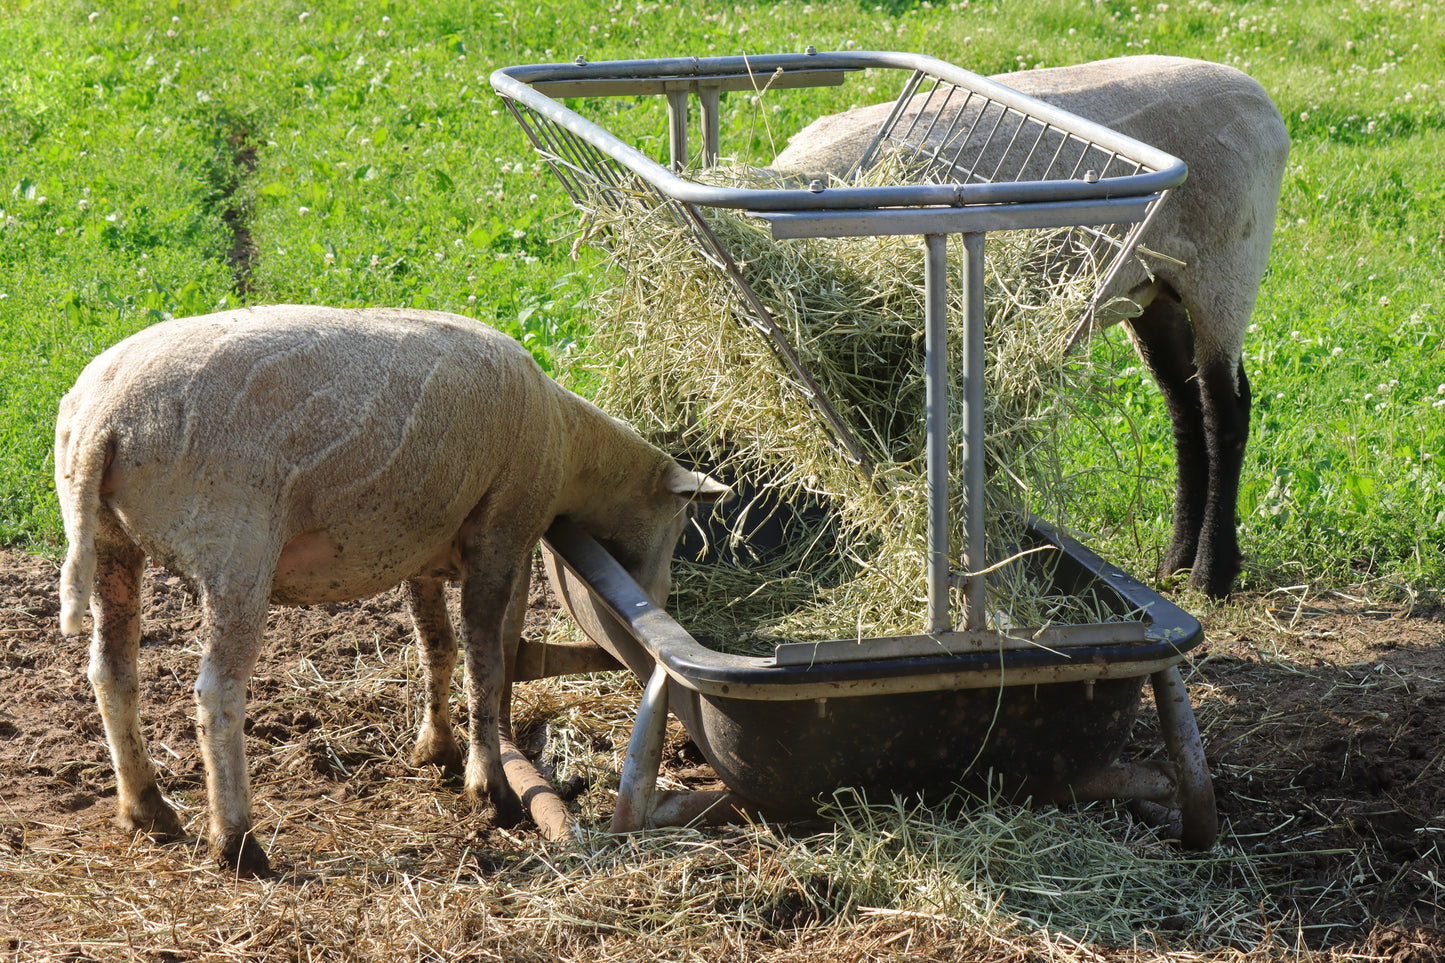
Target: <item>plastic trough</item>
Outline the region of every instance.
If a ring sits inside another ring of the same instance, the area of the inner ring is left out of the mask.
[[[1204,634],[1194,618],[1078,543],[1037,520],[1030,526],[1033,537],[1063,554],[1055,573],[1062,590],[1095,589],[1125,612],[1141,612],[1140,620],[1039,630],[1029,638],[990,631],[782,646],[774,659],[726,654],[707,648],[646,596],[617,561],[579,527],[560,519],[548,533],[543,550],[549,577],[564,606],[591,639],[645,684],[612,827],[616,832],[701,819],[720,821],[755,812],[775,819],[815,815],[818,802],[843,787],[892,793],[935,793],[988,780],[1012,797],[1063,803],[1110,798],[1134,799],[1177,814],[1179,839],[1188,848],[1207,848],[1218,834],[1213,791],[1198,731],[1177,665]],[[664,793],[655,789],[668,710],[676,715],[729,792]],[[1117,760],[1132,731],[1145,679],[1151,681],[1169,761],[1121,763]]]

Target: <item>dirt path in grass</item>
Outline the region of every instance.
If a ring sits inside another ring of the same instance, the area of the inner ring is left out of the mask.
[[[1224,821],[1223,845],[1272,857],[1262,862],[1272,885],[1291,892],[1303,926],[1330,945],[1365,947],[1396,963],[1445,959],[1441,904],[1445,896],[1445,610],[1374,607],[1339,595],[1303,603],[1277,595],[1248,600],[1205,619],[1210,638],[1197,653],[1190,682]],[[364,798],[380,778],[427,783],[405,764],[415,697],[397,665],[408,661],[410,630],[397,592],[360,603],[275,611],[251,694],[248,745],[259,800],[294,809]],[[114,841],[124,836],[107,822],[113,806],[113,778],[94,701],[85,676],[86,644],[58,636],[55,567],[41,559],[0,551],[0,860],[18,857],[34,837],[76,832]],[[200,617],[194,600],[176,579],[154,570],[148,574],[142,661],[145,727],[168,794],[203,793],[193,724],[194,638]],[[518,720],[533,736],[546,730],[546,714],[578,699],[531,696],[519,696]],[[694,784],[710,776],[675,735],[668,762],[672,776]],[[542,632],[548,621],[546,593],[536,592],[529,632]],[[609,798],[607,780],[595,774],[570,790]],[[625,723],[596,741],[626,740]],[[333,697],[336,680],[350,677],[344,700]],[[1158,741],[1143,730],[1136,741],[1147,749]]]

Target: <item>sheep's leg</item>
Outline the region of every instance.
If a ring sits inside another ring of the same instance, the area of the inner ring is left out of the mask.
[[[457,644],[445,600],[444,582],[439,579],[413,579],[406,582],[406,598],[423,664],[426,690],[424,716],[411,762],[416,766],[436,763],[449,773],[458,774],[463,771],[463,759],[452,729],[449,707],[450,687],[457,659]]]
[[[471,565],[462,585],[462,616],[464,635],[465,686],[469,718],[469,748],[462,801],[491,824],[506,827],[516,825],[523,817],[521,805],[509,788],[502,765],[500,741],[500,702],[505,683],[506,660],[503,641],[508,609],[516,591],[515,584],[525,566],[525,557],[520,565]]]
[[[1194,566],[1210,491],[1211,459],[1206,437],[1204,409],[1194,361],[1194,339],[1187,312],[1172,292],[1165,291],[1156,296],[1138,317],[1129,322],[1137,351],[1153,376],[1165,401],[1174,434],[1177,476],[1172,538],[1159,570],[1161,578]]]
[[[158,838],[173,838],[184,833],[180,820],[162,797],[139,724],[138,654],[140,638],[139,600],[144,554],[128,538],[118,533],[97,542],[97,575],[94,596],[94,625],[88,677],[94,689],[117,776],[117,824],[128,830],[142,831]]]
[[[203,610],[207,633],[195,688],[199,735],[206,773],[210,815],[210,850],[221,864],[246,876],[264,876],[270,872],[266,852],[252,834],[250,782],[244,750],[244,728],[246,688],[258,657],[268,608],[269,584],[240,586],[229,580],[207,584],[203,593]]]
[[[515,667],[525,619],[532,571],[529,565],[515,583],[503,625],[502,638],[505,675],[499,703],[499,714],[501,731],[506,734],[512,734],[511,700],[515,671]]]
[[[1190,586],[1217,598],[1228,594],[1241,567],[1242,558],[1237,539],[1236,518],[1239,488],[1249,431],[1249,420],[1252,403],[1251,390],[1242,363],[1221,360],[1200,365],[1198,378],[1202,397],[1205,438],[1209,453],[1208,494],[1201,525],[1198,547],[1189,582]]]

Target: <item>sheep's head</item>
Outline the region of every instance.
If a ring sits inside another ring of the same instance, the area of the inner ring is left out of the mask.
[[[606,532],[594,532],[594,536],[623,566],[653,602],[660,607],[665,606],[670,587],[670,565],[678,539],[698,506],[714,504],[727,496],[729,488],[705,474],[685,469],[668,458],[648,487],[640,495],[619,506],[615,517]]]

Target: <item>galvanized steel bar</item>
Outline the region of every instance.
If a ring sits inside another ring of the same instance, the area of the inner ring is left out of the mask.
[[[964,541],[962,557],[964,609],[963,627],[970,630],[986,629],[986,580],[985,505],[985,427],[984,423],[985,333],[986,317],[984,305],[984,235],[980,233],[963,234],[963,286],[964,294],[962,367],[962,436],[961,469],[964,507]]]
[[[717,164],[720,153],[720,86],[704,86],[699,89],[700,116],[702,132],[702,167],[711,168]]]
[[[1177,665],[1172,665],[1150,675],[1162,736],[1170,755],[1178,767],[1178,799],[1181,818],[1181,844],[1190,849],[1208,849],[1218,836],[1218,818],[1212,782],[1198,726],[1192,710],[1187,690]]]
[[[667,92],[669,131],[669,150],[672,170],[679,172],[685,170],[688,164],[688,94],[686,90]]]
[[[645,687],[628,746],[620,779],[618,799],[610,825],[611,832],[630,832],[646,828],[652,815],[652,807],[660,765],[668,711],[667,694],[667,673],[663,665],[657,664]]]
[[[759,210],[784,210],[976,203],[1026,204],[1155,193],[1183,181],[1184,165],[1169,155],[940,60],[916,54],[881,52],[837,52],[811,55],[623,61],[598,63],[530,65],[501,68],[490,76],[494,88],[582,138],[658,186],[669,197],[691,203]],[[687,180],[529,85],[607,79],[618,92],[660,93],[670,85],[656,81],[674,78],[714,81],[718,76],[765,76],[781,69],[785,75],[773,87],[789,82],[789,72],[801,70],[857,70],[871,67],[919,70],[963,88],[979,92],[999,105],[1054,124],[1105,150],[1141,159],[1151,173],[1087,183],[1075,180],[963,185],[964,197],[953,195],[959,185],[924,184],[830,189],[820,194],[801,189],[738,189],[701,184]]]
[[[927,590],[930,633],[946,632],[952,628],[950,608],[950,574],[951,562],[949,512],[949,396],[947,342],[948,313],[947,296],[948,281],[947,234],[929,234],[924,237],[926,252],[925,279],[925,378],[926,460],[928,492],[927,563]]]
[[[909,209],[788,211],[763,209],[758,216],[768,219],[774,238],[815,237],[853,237],[891,235],[918,235],[930,233],[978,233],[997,230],[1068,227],[1084,224],[1105,224],[1124,223],[1144,217],[1156,195],[1143,198],[1120,198],[1026,206],[999,205]]]

